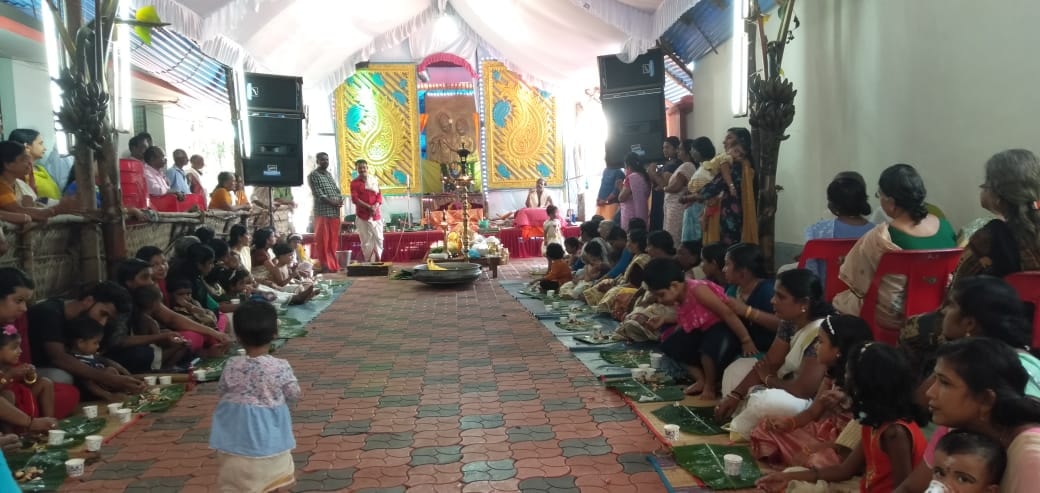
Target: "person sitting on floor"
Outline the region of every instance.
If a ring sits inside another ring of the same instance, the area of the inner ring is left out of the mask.
[[[686,279],[680,265],[673,259],[654,259],[647,264],[644,280],[648,290],[653,292],[659,303],[676,307],[677,327],[661,334],[661,352],[677,362],[686,364],[694,383],[686,388],[685,392],[690,395],[700,394],[703,400],[716,400],[718,357],[710,352],[702,351],[702,345],[711,346],[716,339],[724,339],[723,333],[738,341],[741,352],[750,357],[758,352],[747,329],[741,320],[727,305],[725,292],[722,287],[707,281]]]
[[[203,308],[192,296],[192,284],[189,280],[183,279],[175,279],[168,287],[171,299],[170,302],[171,308],[176,312],[191,319],[195,322],[215,329],[217,326],[217,318],[213,311]]]
[[[751,432],[751,445],[754,456],[758,459],[783,466],[826,467],[839,464],[859,442],[861,429],[854,420],[848,405],[845,377],[847,362],[856,346],[874,340],[869,326],[860,318],[847,315],[833,315],[823,319],[817,345],[817,360],[828,369],[826,375],[809,407],[794,416],[768,418],[760,422]]]
[[[126,373],[115,374],[91,368],[68,354],[66,347],[68,336],[72,333],[74,324],[83,319],[89,318],[104,326],[121,314],[129,314],[132,308],[131,296],[123,287],[111,280],[87,286],[76,299],[51,298],[37,303],[28,309],[29,333],[32,361],[38,366],[38,374],[59,383],[74,384],[74,378],[82,381],[89,380],[118,392],[130,394],[140,392],[146,388],[143,381]]]
[[[575,237],[569,237],[564,240],[564,249],[566,253],[569,267],[573,273],[581,268],[581,257],[580,253],[582,245],[581,240]]]
[[[5,325],[0,332],[0,385],[0,394],[20,410],[31,418],[54,418],[54,384],[47,378],[39,377],[33,365],[19,362],[22,354],[21,345],[22,340],[15,325]]]
[[[274,257],[266,259],[262,265],[254,267],[252,271],[254,278],[259,284],[274,290],[293,295],[292,303],[302,303],[319,294],[313,283],[295,284],[288,267],[292,260],[293,251],[286,243],[277,243],[272,246]]]
[[[674,324],[676,320],[676,312],[674,306],[659,303],[654,293],[643,288],[641,294],[635,296],[636,302],[633,308],[619,317],[620,313],[615,313],[615,318],[621,318],[621,322],[615,332],[615,339],[629,340],[638,342],[658,340],[661,327],[667,324]],[[676,256],[676,252],[671,235],[666,231],[661,230],[653,232],[648,236],[646,251],[651,260],[660,258],[669,259]]]
[[[540,279],[532,282],[532,285],[538,285],[543,292],[554,291],[558,291],[561,285],[572,280],[572,273],[564,257],[564,252],[562,246],[556,243],[552,243],[546,249],[545,255],[550,264],[546,275]]]
[[[579,299],[583,291],[589,287],[605,273],[609,270],[609,265],[606,261],[603,249],[600,242],[591,241],[586,243],[583,249],[582,260],[584,265],[580,276],[576,276],[569,282],[563,284],[560,288],[560,296],[565,299]]]
[[[308,256],[306,249],[302,244],[302,235],[294,233],[288,236],[287,243],[293,250],[293,258],[290,266],[290,270],[294,278],[299,279],[313,279],[315,270],[315,261]]]
[[[102,356],[98,353],[105,330],[105,328],[92,319],[81,319],[72,325],[67,344],[67,349],[70,355],[86,366],[97,370],[117,375],[126,374],[127,370],[116,362]],[[76,381],[87,400],[99,399],[109,402],[122,402],[127,398],[127,394],[101,384],[94,380],[85,379]]]
[[[159,324],[156,320],[160,307],[166,308],[163,304],[163,294],[157,285],[146,285],[135,288],[131,293],[133,299],[134,307],[128,324],[133,327],[133,334],[139,336],[159,336],[163,334]],[[192,349],[188,340],[172,332],[167,332],[166,335],[151,345],[161,350],[161,361],[159,368],[172,368],[192,355]]]
[[[626,248],[632,258],[623,273],[613,278],[608,277],[600,281],[592,288],[584,291],[584,297],[586,302],[601,312],[611,312],[615,298],[620,294],[625,293],[630,295],[636,292],[642,284],[645,266],[650,260],[650,256],[646,253],[647,243],[647,234],[645,230],[640,229],[629,232]]]

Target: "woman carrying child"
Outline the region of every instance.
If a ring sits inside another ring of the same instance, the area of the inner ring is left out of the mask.
[[[209,446],[218,451],[219,464],[218,487],[221,492],[266,492],[289,486],[294,482],[294,465],[291,451],[295,446],[289,404],[300,399],[300,387],[289,363],[269,354],[270,344],[277,334],[277,313],[272,304],[258,301],[247,301],[235,312],[236,336],[246,351],[246,356],[235,356],[229,359],[222,374],[219,385],[220,400],[214,413]]]
[[[1014,349],[1003,342],[985,337],[972,337],[940,345],[934,372],[934,381],[925,394],[934,424],[985,435],[997,441],[1007,450],[1007,467],[1000,482],[1000,492],[1005,493],[1021,493],[1034,492],[1040,484],[1040,399],[1027,395],[1026,391],[1030,378]],[[934,474],[925,460],[895,492],[900,493],[915,493],[924,491]],[[940,465],[933,459],[933,465]]]
[[[686,279],[679,263],[673,259],[653,259],[647,265],[644,280],[649,291],[653,292],[660,304],[676,306],[677,326],[663,332],[660,337],[662,352],[678,362],[687,364],[694,383],[685,389],[688,394],[700,394],[704,400],[716,400],[717,368],[712,355],[703,352],[702,343],[709,331],[717,329],[731,331],[739,341],[744,354],[750,356],[758,353],[749,334],[741,320],[726,304],[726,295],[721,287],[708,281]]]

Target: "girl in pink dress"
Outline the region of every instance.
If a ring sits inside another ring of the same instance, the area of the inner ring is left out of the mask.
[[[656,296],[659,303],[676,306],[677,325],[662,330],[660,338],[662,352],[674,360],[688,365],[690,374],[695,382],[686,389],[687,394],[700,394],[705,400],[715,400],[717,396],[716,386],[718,378],[714,362],[700,351],[701,341],[706,330],[719,324],[725,324],[737,337],[745,354],[752,355],[758,352],[746,328],[738,316],[727,306],[724,288],[709,281],[686,279],[681,265],[675,260],[668,257],[650,260],[646,267],[644,281],[648,290]]]

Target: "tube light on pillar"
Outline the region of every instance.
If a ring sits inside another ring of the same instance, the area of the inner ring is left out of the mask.
[[[42,17],[48,74],[50,79],[49,86],[52,114],[56,114],[62,105],[61,90],[55,81],[59,77],[63,58],[58,37],[54,16],[49,12],[45,12]],[[57,150],[63,154],[68,152],[68,144],[64,131],[55,131],[55,145]],[[64,8],[64,2],[59,2],[60,8]],[[55,126],[58,125],[55,115]]]
[[[251,138],[249,126],[249,116],[248,103],[249,89],[246,84],[244,75],[245,71],[244,67],[239,67],[233,71],[235,79],[234,83],[239,110],[239,123],[241,131],[241,139],[243,148],[242,153],[243,158],[249,159],[251,152]]]
[[[131,77],[131,33],[130,26],[125,23],[118,23],[116,27],[116,38],[113,48],[113,66],[116,72],[113,82],[113,124],[116,131],[133,132],[133,123]],[[121,0],[118,9],[118,18],[127,19],[131,18],[131,2],[127,0]]]
[[[731,51],[732,55],[731,108],[734,116],[745,116],[748,111],[748,83],[749,79],[748,68],[748,38],[746,26],[746,20],[749,14],[749,7],[748,0],[733,0],[733,9],[732,44]]]

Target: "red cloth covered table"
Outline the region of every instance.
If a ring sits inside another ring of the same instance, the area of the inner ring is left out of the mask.
[[[542,226],[548,218],[545,208],[524,208],[516,211],[514,218],[513,224],[518,227],[529,226]]]
[[[522,233],[522,228],[513,228],[503,229],[496,235],[501,241],[503,246],[509,250],[511,258],[523,258],[542,257],[541,249],[543,238],[539,237],[535,237],[524,239]],[[577,226],[566,226],[562,228],[563,237],[580,237],[580,228]]]
[[[383,253],[381,259],[382,261],[399,262],[422,260],[428,251],[431,244],[435,242],[444,240],[444,233],[440,230],[431,230],[429,231],[407,232],[394,232],[384,231]],[[360,237],[357,233],[340,235],[340,250],[349,250],[353,252],[352,259],[361,259]]]
[[[439,230],[412,232],[384,232],[384,246],[381,260],[391,262],[404,262],[422,260],[428,251],[431,244],[435,242],[444,240],[444,232]],[[511,258],[520,258],[541,257],[542,238],[535,238],[523,239],[521,228],[508,228],[489,235],[498,237],[504,247],[509,249]],[[350,250],[354,259],[361,259],[360,238],[356,233],[341,235],[339,250]],[[566,226],[562,228],[564,237],[580,237],[580,228],[576,226]],[[305,234],[304,244],[308,242]]]

